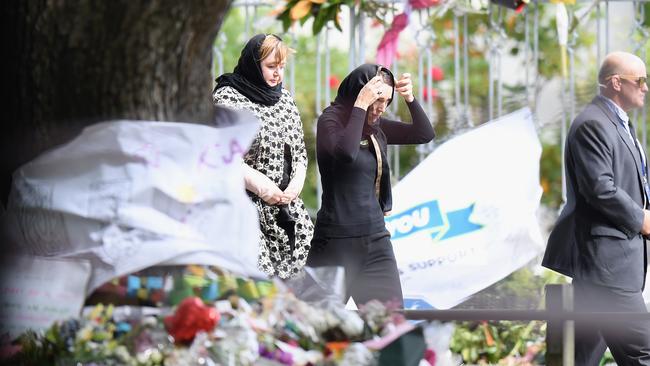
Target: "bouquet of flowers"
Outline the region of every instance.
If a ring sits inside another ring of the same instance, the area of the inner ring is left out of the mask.
[[[235,279],[231,286],[214,301],[196,296],[194,291],[187,291],[188,296],[172,307],[149,308],[148,315],[141,307],[104,305],[100,304],[86,309],[85,316],[54,324],[45,332],[27,332],[14,341],[5,345],[0,363],[15,365],[53,364],[58,365],[196,365],[381,365],[382,339],[399,338],[405,325],[415,329],[389,304],[372,301],[360,307],[359,311],[350,311],[343,308],[343,304],[327,303],[316,306],[297,299],[293,294],[280,288],[281,284],[273,284],[269,290],[267,280],[265,296],[251,294],[251,279]],[[248,283],[249,292],[244,296],[234,289],[237,282],[243,286]],[[417,358],[425,358],[424,350],[419,348]]]

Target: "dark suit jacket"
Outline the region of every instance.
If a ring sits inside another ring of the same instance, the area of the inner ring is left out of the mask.
[[[642,183],[642,162],[639,152],[615,113],[610,110],[601,97],[596,97],[572,123],[566,140],[565,161],[567,193],[567,201],[550,236],[542,264],[546,267],[576,279],[586,280],[595,284],[639,292],[643,288],[646,268],[646,254],[645,241],[640,234],[644,215],[643,210],[645,200]]]

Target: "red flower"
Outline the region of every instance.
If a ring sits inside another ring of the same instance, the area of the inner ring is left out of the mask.
[[[433,66],[430,71],[431,73],[432,79],[435,81],[440,81],[444,79],[444,74],[443,69],[437,66]]]
[[[428,100],[429,96],[431,96],[432,100],[436,100],[439,96],[438,94],[438,90],[436,88],[432,88],[430,91],[426,88],[424,88],[423,91],[423,98],[425,101]]]
[[[176,342],[188,342],[192,340],[198,331],[210,331],[215,327],[221,317],[215,307],[206,306],[200,298],[196,297],[190,297],[183,300],[179,305],[174,315],[165,317],[164,322],[165,326]]]
[[[331,75],[328,81],[330,89],[335,89],[339,87],[340,81],[335,75]]]
[[[425,353],[424,358],[431,366],[435,366],[436,364],[436,352],[430,349],[426,349]]]
[[[515,12],[519,14],[520,13],[522,12],[524,7],[525,7],[526,3],[522,1],[522,2],[517,5],[515,9]]]

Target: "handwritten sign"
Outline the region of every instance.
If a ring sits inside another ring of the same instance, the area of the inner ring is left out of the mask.
[[[37,330],[46,329],[58,320],[63,320],[73,317],[78,317],[85,297],[87,284],[90,277],[90,263],[82,260],[53,259],[44,257],[12,256],[3,259],[0,269],[0,334],[8,334],[12,339],[29,329]]]
[[[19,168],[14,175],[10,201],[14,203],[5,216],[15,224],[9,226],[7,242],[19,253],[45,257],[89,259],[92,265],[88,288],[89,292],[112,278],[157,265],[194,264],[215,265],[236,273],[257,277],[265,276],[257,267],[259,232],[257,210],[246,193],[241,159],[259,129],[259,121],[250,113],[223,110],[234,124],[218,128],[204,125],[172,122],[110,121],[89,126],[76,138],[43,154]]]

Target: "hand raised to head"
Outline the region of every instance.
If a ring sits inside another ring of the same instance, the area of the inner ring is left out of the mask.
[[[413,86],[410,73],[403,73],[397,82],[395,88],[398,93],[409,103],[414,100],[413,90]]]
[[[354,106],[367,110],[368,107],[378,99],[382,97],[389,98],[391,96],[384,93],[387,93],[386,86],[381,77],[381,76],[375,76],[367,83],[363,87],[359,93],[355,102]]]

